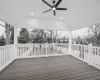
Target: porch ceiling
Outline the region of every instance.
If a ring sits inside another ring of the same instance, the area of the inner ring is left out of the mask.
[[[73,30],[89,26],[90,25],[92,25],[100,22],[100,0],[63,0],[61,4],[60,3],[59,7],[64,7],[69,9],[66,11],[57,11],[57,13],[56,17],[53,16],[52,11],[44,14],[42,12],[50,8],[41,1],[43,0],[0,0],[0,19],[5,21],[15,26],[16,27],[25,27],[32,28],[45,29],[49,29],[64,30],[68,30],[70,28],[72,30]],[[51,4],[51,0],[45,0],[48,2]],[[31,13],[35,13],[34,14],[32,17]],[[63,20],[60,18],[63,17]],[[61,23],[60,21],[61,19]]]

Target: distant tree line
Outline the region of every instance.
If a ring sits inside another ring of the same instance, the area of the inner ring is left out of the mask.
[[[31,32],[24,28],[21,28],[20,33],[19,31],[18,42],[21,43],[43,43],[48,42],[49,43],[56,42],[57,38],[56,40],[56,36],[59,36],[55,34],[55,31],[51,30],[47,30],[35,29],[31,30]]]
[[[50,43],[56,42],[61,43],[68,43],[68,38],[65,37],[65,36],[61,38],[59,36],[57,33],[57,31],[51,30],[47,30],[35,29],[31,30],[31,31],[25,28],[21,28],[21,30],[19,32],[18,39],[18,43],[22,44],[27,43],[47,43],[45,42]],[[6,31],[5,29],[6,36],[2,35],[0,38],[0,46],[3,46],[7,44],[13,44],[14,42],[14,27],[10,26],[9,28],[8,24],[6,28],[5,27]]]

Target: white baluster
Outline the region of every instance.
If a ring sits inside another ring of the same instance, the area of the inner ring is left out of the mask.
[[[46,51],[45,54],[46,52],[46,57],[48,57],[48,51],[47,53],[48,44],[46,42],[45,47]]]
[[[1,67],[1,47],[0,49],[0,69]]]
[[[3,50],[3,55],[2,53],[3,57],[3,66],[4,64],[4,47]]]
[[[1,68],[2,66],[2,46],[1,48]]]
[[[5,50],[5,65],[7,62],[7,47]]]

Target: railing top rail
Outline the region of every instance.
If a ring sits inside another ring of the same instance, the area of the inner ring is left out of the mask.
[[[28,43],[26,44],[16,44],[19,45],[25,45],[36,44],[47,44],[45,43]],[[49,44],[53,44],[51,43],[46,43]]]
[[[14,46],[14,44],[9,45],[1,46],[0,47],[1,48],[5,48]]]
[[[0,46],[0,48],[4,48],[11,47],[15,45],[16,46],[21,45],[25,46],[23,45],[45,45],[46,43],[31,43],[27,44],[13,44],[2,46]],[[85,45],[77,44],[71,44],[74,46],[78,46],[89,47],[89,45]],[[58,43],[56,44],[65,45],[69,43],[67,43]],[[92,48],[100,48],[100,47],[96,46],[92,46]],[[47,43],[48,45],[54,44],[52,43]]]
[[[94,48],[100,48],[100,47],[96,46],[91,46]]]
[[[77,44],[71,44],[77,46],[89,47],[89,45],[85,45]]]
[[[59,45],[68,45],[70,43],[56,43]]]

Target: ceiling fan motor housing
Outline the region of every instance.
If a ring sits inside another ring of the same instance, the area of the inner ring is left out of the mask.
[[[52,8],[43,12],[44,13],[48,12],[52,10],[53,10],[53,13],[55,17],[56,15],[56,10],[67,10],[67,8],[58,8],[59,4],[63,1],[62,0],[58,0],[57,4],[55,0],[52,1],[53,5],[53,6],[49,4],[49,3],[44,0],[42,0],[44,3],[50,7]]]

